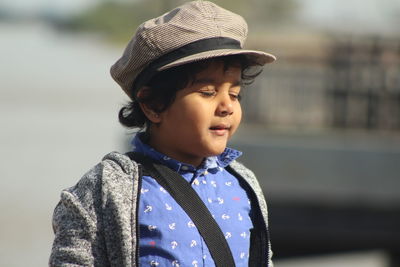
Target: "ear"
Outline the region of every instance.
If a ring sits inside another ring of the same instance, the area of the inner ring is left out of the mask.
[[[156,124],[161,122],[161,118],[160,114],[154,111],[148,104],[144,103],[139,103],[140,106],[142,110],[145,115],[151,122]],[[144,87],[140,89],[137,94],[138,98],[141,98],[148,92],[149,88],[150,87]]]

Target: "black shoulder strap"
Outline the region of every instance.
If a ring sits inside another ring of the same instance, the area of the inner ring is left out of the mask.
[[[165,189],[166,189],[175,200],[184,210],[192,220],[205,241],[213,259],[217,267],[234,267],[235,265],[231,251],[223,233],[214,219],[208,209],[195,191],[186,180],[181,177],[178,173],[163,165],[154,161],[147,157],[141,154],[133,152],[125,154],[142,165],[145,171],[152,177]]]
[[[269,232],[265,225],[257,199],[253,190],[250,190],[249,186],[241,175],[229,165],[226,168],[226,170],[239,179],[239,183],[243,188],[248,189],[247,191],[251,200],[252,219],[253,225],[253,229],[251,229],[250,242],[250,251],[249,266],[251,267],[268,266],[269,252],[268,242],[269,238]]]

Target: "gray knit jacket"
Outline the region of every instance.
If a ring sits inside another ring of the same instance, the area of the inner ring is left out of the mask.
[[[120,267],[138,267],[137,255],[139,240],[137,240],[138,224],[137,208],[140,191],[138,164],[125,155],[117,152],[112,152],[104,157],[102,161],[82,177],[80,181],[74,186],[62,191],[60,201],[55,209],[53,217],[53,226],[55,237],[49,262],[49,266],[86,266],[107,267],[111,266]],[[229,165],[244,178],[256,194],[264,221],[267,225],[267,206],[261,189],[253,173],[235,160]],[[269,257],[267,266],[272,266],[270,245],[268,242]]]

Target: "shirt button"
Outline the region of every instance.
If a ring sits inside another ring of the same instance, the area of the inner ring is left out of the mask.
[[[207,169],[206,171],[204,171],[203,175],[207,175],[208,173]]]
[[[198,179],[196,179],[192,182],[196,185],[199,185],[200,183]]]
[[[181,169],[185,171],[188,170],[188,166],[183,165],[181,168]]]

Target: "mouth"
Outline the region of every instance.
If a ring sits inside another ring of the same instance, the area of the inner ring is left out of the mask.
[[[223,125],[221,124],[222,125],[211,126],[209,129],[215,134],[219,136],[223,136],[224,135],[228,132],[229,132],[231,127],[227,125]]]

